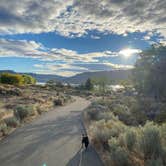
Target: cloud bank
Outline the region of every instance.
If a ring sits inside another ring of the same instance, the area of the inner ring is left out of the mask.
[[[54,31],[64,36],[72,37],[75,36],[81,36],[88,33],[88,31],[95,30],[105,33],[113,33],[118,34],[125,35],[129,32],[137,32],[135,31],[145,32],[160,33],[165,39],[166,35],[166,1],[162,0],[101,0],[44,0],[14,0],[10,1],[2,0],[0,2],[0,34],[30,33],[52,32]],[[148,39],[147,37],[144,39]]]

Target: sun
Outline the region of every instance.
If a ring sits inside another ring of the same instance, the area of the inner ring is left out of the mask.
[[[135,49],[128,48],[124,49],[119,52],[121,56],[122,54],[124,57],[128,58],[137,53],[140,53],[140,50],[136,49]]]

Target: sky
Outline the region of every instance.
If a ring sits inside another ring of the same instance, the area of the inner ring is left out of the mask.
[[[0,2],[0,70],[13,70],[17,72],[31,72],[43,74],[54,74],[64,76],[71,76],[80,73],[107,70],[132,69],[136,60],[142,51],[149,48],[153,44],[160,43],[166,44],[166,1],[162,0],[77,0],[14,0],[10,1],[2,0]]]

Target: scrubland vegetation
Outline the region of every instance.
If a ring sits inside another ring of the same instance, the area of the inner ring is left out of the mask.
[[[112,166],[166,166],[166,94],[165,84],[166,78],[164,74],[166,70],[166,47],[161,45],[157,45],[148,50],[143,52],[140,56],[133,71],[132,83],[126,86],[124,90],[113,92],[108,92],[102,93],[102,98],[97,100],[85,111],[84,116],[92,142],[94,146],[102,157],[105,165]]]
[[[160,163],[160,166],[166,164],[165,156],[166,154],[166,123],[164,123],[166,119],[160,124],[156,123],[149,118],[144,111],[140,112],[142,108],[138,105],[134,103],[132,97],[126,97],[129,103],[125,104],[123,100],[125,100],[126,96],[122,99],[123,98],[117,95],[114,99],[112,98],[106,97],[104,101],[103,100],[99,100],[93,103],[86,111],[84,116],[86,121],[89,125],[89,133],[92,139],[93,143],[102,156],[103,160],[104,160],[106,165],[120,166],[127,165],[136,165],[140,166],[147,165],[152,165],[156,163]]]
[[[54,87],[54,88],[50,85],[41,86],[39,85],[31,85],[35,82],[28,80],[30,79],[34,80],[30,76],[10,74],[6,73],[8,74],[2,74],[1,76],[0,93],[0,138],[1,138],[7,135],[17,127],[34,119],[39,115],[50,110],[52,108],[56,106],[60,106],[72,100],[71,96],[63,93],[64,89],[59,87],[59,88]],[[20,78],[24,80],[23,84],[16,81],[15,80],[20,79]]]

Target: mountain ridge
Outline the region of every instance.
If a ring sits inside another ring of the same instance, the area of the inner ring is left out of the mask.
[[[75,76],[67,77],[51,74],[46,74],[28,73],[24,73],[16,72],[12,70],[0,70],[0,73],[7,72],[11,73],[28,74],[34,77],[39,82],[46,82],[50,80],[62,81],[63,82],[75,84],[81,84],[85,83],[85,81],[89,78],[106,78],[111,81],[116,81],[125,80],[129,78],[131,74],[131,70],[116,70],[104,71],[90,72],[86,72],[74,75]]]

